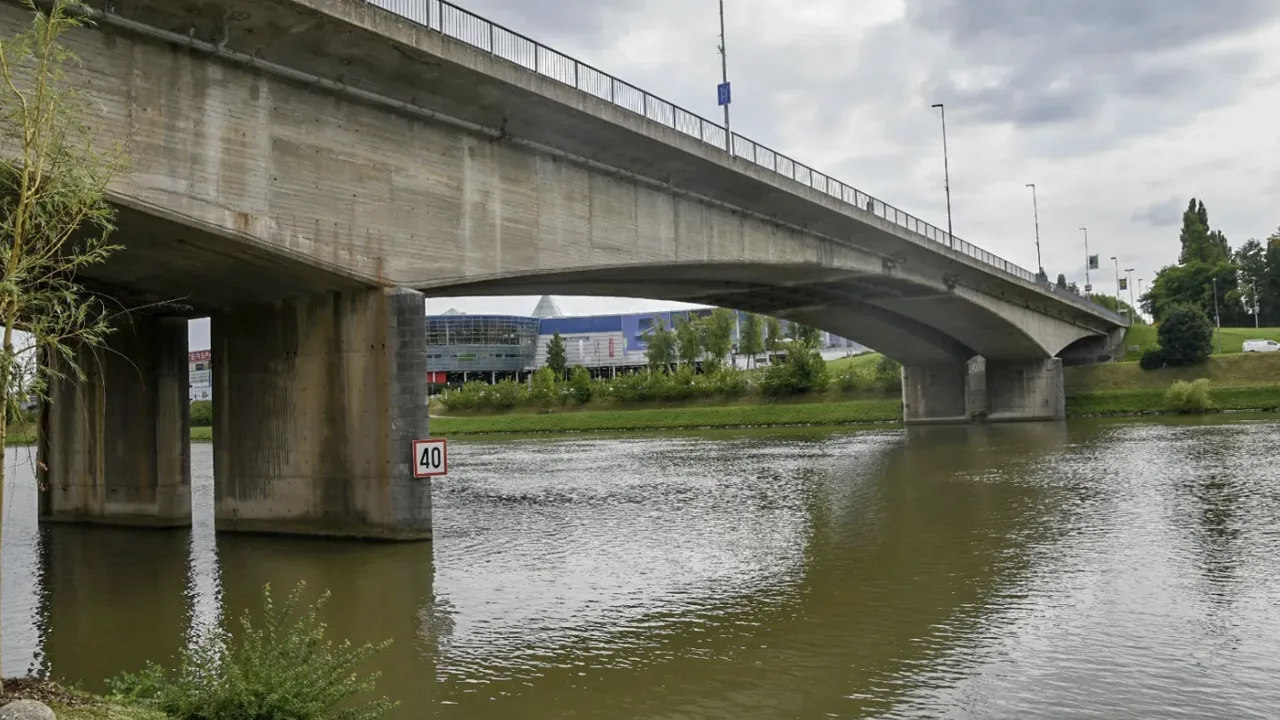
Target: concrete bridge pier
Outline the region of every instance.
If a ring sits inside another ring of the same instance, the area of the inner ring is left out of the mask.
[[[905,424],[946,423],[970,422],[970,363],[955,361],[950,363],[925,365],[904,365],[902,369],[902,397]]]
[[[903,366],[903,384],[904,423],[912,424],[969,422],[976,419],[984,419],[989,422],[1056,420],[1065,418],[1065,398],[1062,360],[1058,358],[1024,360],[993,360],[976,357],[965,363],[938,364],[923,366]]]
[[[1065,418],[1065,394],[1062,359],[1056,358],[1025,360],[988,360],[986,364],[986,374],[988,409],[987,419],[992,422],[1038,420],[1056,420]]]
[[[215,508],[217,530],[301,534],[397,540],[429,539],[431,535],[430,481],[412,478],[411,440],[427,437],[424,299],[419,292],[401,289],[332,292],[266,304],[235,307],[212,315]]]
[[[39,501],[41,520],[166,527],[191,526],[187,322],[185,318],[139,315],[131,317],[107,337],[106,346],[97,352],[84,348],[76,359],[86,377],[81,381],[56,358],[48,360],[66,376],[50,383],[49,400],[41,409],[37,475],[40,485]]]

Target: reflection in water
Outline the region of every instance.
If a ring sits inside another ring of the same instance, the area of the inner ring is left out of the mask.
[[[334,593],[325,617],[336,634],[359,642],[390,637],[396,642],[378,661],[381,691],[403,702],[395,717],[789,718],[794,717],[1248,717],[1270,712],[1280,697],[1271,679],[1280,670],[1279,475],[1270,450],[1280,438],[1277,422],[1180,421],[1155,424],[1104,422],[920,428],[855,434],[807,431],[695,434],[671,438],[458,443],[450,477],[435,482],[435,544],[376,545],[213,534],[209,447],[194,448],[194,519],[191,533],[58,526],[37,530],[29,469],[6,495],[4,551],[4,672],[13,675],[43,662],[56,674],[99,689],[103,677],[171,656],[185,639],[256,605],[265,582],[281,594],[299,580]]]

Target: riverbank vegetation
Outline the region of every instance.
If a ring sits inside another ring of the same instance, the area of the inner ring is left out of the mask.
[[[263,590],[261,615],[256,620],[245,612],[236,633],[217,627],[182,648],[172,671],[151,662],[139,673],[125,673],[108,680],[109,693],[99,697],[44,679],[31,677],[6,680],[0,704],[15,700],[33,700],[51,707],[60,720],[376,720],[399,704],[386,698],[358,701],[373,692],[378,673],[360,674],[357,670],[391,642],[353,646],[349,641],[336,644],[325,637],[327,627],[318,617],[329,596],[327,592],[310,604],[303,604],[306,586],[300,582],[279,607],[274,602],[269,584]]]
[[[454,412],[439,404],[434,411],[449,413],[431,417],[432,433],[444,436],[592,432],[614,432],[773,426],[836,425],[900,422],[902,413],[900,395],[875,386],[881,355],[870,354],[830,361],[834,379],[824,391],[777,398],[756,395],[727,400],[715,397],[610,406],[599,399],[581,405],[571,401],[557,406]],[[1280,353],[1215,356],[1197,366],[1143,371],[1136,361],[1064,368],[1068,416],[1114,415],[1221,410],[1270,410],[1280,408]],[[1196,391],[1208,401],[1204,408],[1194,409],[1170,399],[1170,387],[1179,382],[1192,384],[1203,378]],[[861,376],[859,382],[872,389],[867,395],[847,394],[837,385],[840,374],[851,370]]]
[[[326,626],[318,617],[329,596],[327,592],[310,605],[302,605],[306,585],[300,583],[277,608],[268,585],[264,590],[262,617],[255,623],[248,613],[241,617],[239,633],[233,634],[221,629],[208,633],[182,649],[176,669],[169,671],[154,663],[135,674],[125,673],[109,681],[109,700],[124,706],[150,708],[176,720],[374,720],[398,705],[385,697],[354,704],[353,699],[373,692],[378,673],[359,675],[356,670],[391,643],[353,645],[347,641],[336,645],[325,638]]]
[[[73,687],[67,687],[51,680],[32,677],[4,679],[4,692],[0,695],[0,706],[19,699],[40,702],[52,709],[59,720],[169,720],[165,714],[155,709],[117,702],[83,692]]]
[[[103,346],[119,313],[81,285],[78,274],[107,260],[121,247],[110,242],[116,212],[106,197],[106,188],[125,166],[124,148],[98,149],[95,107],[67,75],[80,62],[60,41],[63,34],[84,24],[83,4],[69,0],[55,0],[46,8],[31,4],[31,21],[25,28],[0,39],[0,135],[8,141],[0,165],[0,317],[0,508],[3,504],[7,444],[12,437],[35,435],[28,422],[10,434],[9,419],[26,420],[31,399],[45,399],[51,383],[82,378],[87,359]]]
[[[444,435],[568,433],[583,432],[620,432],[727,428],[809,426],[833,426],[866,423],[898,423],[903,415],[899,399],[865,399],[849,401],[762,403],[692,407],[675,407],[547,413],[515,413],[488,415],[433,417],[430,424],[433,434]]]

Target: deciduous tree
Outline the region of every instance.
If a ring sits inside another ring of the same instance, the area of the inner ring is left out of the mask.
[[[115,213],[106,200],[106,186],[124,167],[123,147],[100,150],[95,137],[92,107],[67,74],[79,61],[60,41],[66,31],[82,24],[84,5],[66,0],[56,0],[45,10],[28,3],[34,15],[29,27],[0,41],[0,218],[0,322],[4,325],[0,350],[0,500],[2,507],[8,418],[24,418],[23,412],[14,412],[32,396],[46,401],[51,380],[84,378],[82,349],[101,348],[112,328],[112,314],[102,300],[84,289],[79,273],[106,260],[121,247],[110,243]]]

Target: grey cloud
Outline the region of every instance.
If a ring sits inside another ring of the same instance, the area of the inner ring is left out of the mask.
[[[1257,58],[1254,54],[1210,52],[1203,48],[1214,41],[1244,33],[1280,18],[1280,4],[1270,0],[1224,0],[1212,4],[1196,0],[1059,0],[1033,3],[1020,0],[909,0],[908,18],[917,28],[945,37],[955,56],[948,68],[935,68],[926,84],[928,91],[947,100],[973,121],[1033,127],[1095,119],[1107,104],[1125,100],[1159,100],[1166,126],[1187,121],[1200,111],[1231,99],[1242,89]],[[970,67],[1001,68],[1006,75],[994,84],[977,90],[961,87],[949,70]],[[1130,132],[1145,131],[1149,126],[1125,128]]]
[[[1171,197],[1165,200],[1154,203],[1135,212],[1132,217],[1133,222],[1142,222],[1158,228],[1178,225],[1181,221],[1182,215],[1186,207],[1186,200],[1175,197]]]

